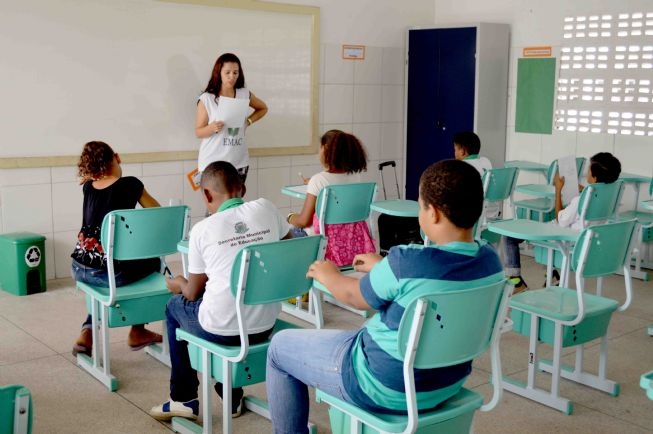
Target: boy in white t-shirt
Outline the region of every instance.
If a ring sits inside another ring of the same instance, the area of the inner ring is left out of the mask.
[[[175,330],[181,328],[201,338],[218,344],[235,346],[240,345],[235,300],[230,291],[230,274],[235,257],[239,250],[247,244],[291,238],[290,227],[278,210],[269,200],[262,199],[246,202],[241,198],[245,193],[245,187],[235,167],[230,162],[218,161],[208,165],[202,173],[201,185],[204,201],[211,215],[194,226],[190,233],[188,259],[189,279],[179,276],[167,280],[167,287],[176,295],[171,298],[166,307],[167,332],[171,359],[170,400],[150,409],[150,415],[159,420],[170,420],[174,415],[197,420],[199,409],[197,372],[191,367],[186,341],[176,341]],[[245,311],[250,344],[260,343],[268,339],[281,308],[279,303],[257,306],[246,306]],[[235,387],[232,391],[233,402],[232,418],[241,414],[243,389]],[[214,390],[222,397],[222,383],[217,383]]]
[[[489,159],[485,157],[479,156],[481,145],[480,138],[474,132],[468,131],[455,133],[453,138],[454,148],[454,155],[455,159],[464,161],[476,168],[479,173],[482,177],[487,170],[492,169],[492,165]]]

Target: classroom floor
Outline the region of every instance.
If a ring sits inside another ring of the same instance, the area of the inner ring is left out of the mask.
[[[82,294],[74,289],[72,279],[48,281],[48,292],[20,298],[0,291],[0,384],[21,383],[32,391],[34,410],[33,433],[162,433],[171,431],[169,424],[156,421],[147,414],[149,408],[167,400],[169,369],[141,351],[131,352],[126,344],[127,328],[111,329],[111,355],[112,371],[120,381],[120,389],[114,394],[77,366],[71,348],[86,313]],[[574,413],[568,416],[542,405],[507,392],[496,409],[489,413],[476,413],[474,427],[476,433],[648,433],[653,432],[653,403],[639,386],[640,375],[653,369],[653,338],[646,334],[646,326],[653,323],[653,282],[634,281],[634,303],[627,312],[614,314],[609,331],[610,336],[608,377],[621,383],[621,395],[616,397],[562,380],[561,393],[574,401]],[[504,373],[524,379],[527,359],[527,338],[511,333],[503,335],[501,350]],[[235,433],[271,433],[270,422],[252,412],[247,412],[233,423]],[[363,318],[328,304],[326,308],[326,327],[352,328],[361,324]],[[475,362],[474,371],[466,384],[489,397],[489,356]],[[318,427],[319,433],[330,433],[326,404],[316,404],[313,399],[310,418]],[[544,281],[544,268],[525,257],[524,262],[524,279],[533,287]],[[606,285],[608,294],[621,294],[623,277],[613,276]],[[221,403],[214,397],[214,432],[221,432]],[[265,397],[264,384],[246,389],[246,393]],[[597,346],[592,344],[587,356],[588,362],[596,362]],[[564,358],[567,362],[571,360],[568,349]],[[153,324],[151,329],[160,330],[160,324]],[[550,353],[544,346],[543,355]],[[548,379],[545,373],[539,379]]]

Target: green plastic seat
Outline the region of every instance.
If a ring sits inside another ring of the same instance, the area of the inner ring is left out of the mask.
[[[499,342],[508,302],[513,286],[504,280],[494,284],[461,290],[444,291],[426,294],[412,301],[405,309],[398,330],[398,352],[403,358],[403,374],[406,393],[407,416],[371,413],[317,389],[316,396],[318,402],[325,402],[330,405],[329,414],[333,433],[469,433],[475,410],[488,411],[495,407],[501,397],[502,389],[500,385],[501,367],[499,352]],[[413,375],[414,369],[426,369],[450,366],[474,359],[491,349],[493,398],[483,406],[483,396],[474,391],[463,388],[432,410],[417,411],[417,396]]]
[[[607,331],[613,312],[626,310],[632,301],[632,282],[629,265],[631,244],[635,228],[635,220],[591,226],[582,231],[571,255],[571,269],[575,271],[576,289],[562,286],[526,291],[512,297],[510,304],[514,331],[529,336],[527,383],[522,383],[510,378],[504,378],[503,383],[505,389],[554,408],[570,415],[573,410],[571,401],[561,397],[559,393],[561,377],[595,388],[615,396],[619,394],[619,384],[606,378],[607,366]],[[620,272],[624,274],[625,301],[621,303],[602,295],[602,277]],[[583,365],[583,345],[596,339],[601,339],[598,375],[585,371]],[[576,361],[573,367],[563,366],[561,362],[562,347],[576,347]],[[551,385],[549,390],[537,387],[535,379],[537,369],[551,373]],[[553,361],[539,360],[537,354],[540,343],[553,346]],[[591,278],[597,278],[597,294],[585,293],[585,281]]]
[[[77,287],[86,293],[87,305],[92,316],[93,351],[91,357],[81,353],[77,354],[77,363],[112,391],[118,389],[118,379],[110,373],[109,338],[109,328],[120,327],[165,320],[165,306],[171,295],[167,288],[164,275],[160,272],[153,273],[140,280],[124,286],[117,287],[113,273],[115,260],[130,260],[150,258],[161,258],[163,268],[165,256],[175,254],[177,250],[177,243],[187,235],[190,218],[188,206],[176,206],[119,210],[108,213],[103,220],[101,231],[101,241],[106,251],[109,286],[105,287],[90,285],[83,282],[76,282]],[[170,365],[167,341],[164,335],[163,345],[152,345],[146,348],[147,353],[164,363]]]
[[[265,378],[267,349],[270,341],[254,345],[249,345],[247,325],[243,318],[243,306],[276,303],[308,292],[312,285],[312,279],[306,279],[306,271],[311,263],[324,257],[326,239],[320,235],[306,237],[251,245],[243,248],[238,254],[232,267],[231,276],[231,292],[235,299],[241,346],[227,346],[215,344],[177,328],[176,339],[188,341],[188,350],[192,367],[202,374],[202,405],[203,423],[201,427],[188,419],[175,417],[172,421],[172,429],[181,433],[212,433],[212,400],[213,390],[212,383],[216,380],[223,383],[223,394],[222,433],[232,433],[231,405],[232,401],[231,389],[264,382]],[[269,418],[266,402],[254,397],[246,396],[243,402],[248,409]],[[294,324],[278,319],[275,325],[273,333],[286,328],[297,328]]]
[[[490,169],[484,173],[482,178],[484,195],[484,200],[482,214],[474,229],[475,238],[482,238],[493,244],[499,243],[501,237],[486,230],[488,219],[487,213],[489,205],[502,206],[504,201],[508,201],[508,205],[512,211],[511,214],[515,215],[513,200],[513,195],[519,172],[519,168],[513,167]]]
[[[370,206],[376,194],[376,183],[371,182],[329,185],[323,188],[316,199],[315,213],[319,223],[320,234],[326,234],[325,225],[352,223],[362,221],[367,221],[369,226],[369,220],[371,211]],[[307,308],[302,307],[301,298],[296,299],[295,304],[283,303],[284,312],[313,324],[319,329],[324,326],[322,299],[365,317],[369,315],[367,311],[355,309],[339,302],[329,295],[328,291],[316,281],[316,287],[309,292],[309,299]],[[350,264],[340,268],[345,274],[353,272]]]
[[[29,390],[21,385],[14,384],[8,385],[0,386],[0,433],[28,434],[32,432],[32,416],[33,412],[31,394]]]

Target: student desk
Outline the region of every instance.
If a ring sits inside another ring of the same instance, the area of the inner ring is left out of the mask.
[[[389,215],[403,217],[418,217],[419,213],[419,205],[417,201],[404,199],[394,199],[390,200],[384,200],[372,202],[370,209],[377,212]]]
[[[579,231],[559,226],[553,223],[536,221],[523,219],[514,219],[488,222],[487,229],[492,232],[501,235],[529,241],[552,241],[558,246],[563,256],[563,263],[561,273],[561,286],[568,286],[569,268],[569,254],[572,243],[576,241],[579,235]],[[550,272],[547,278],[547,285],[551,284],[549,281],[550,277]]]
[[[536,172],[540,173],[545,176],[548,170],[549,165],[547,165],[540,163],[522,160],[512,160],[504,162],[504,167],[517,167],[521,171],[529,171]]]
[[[302,184],[298,185],[290,185],[282,187],[281,190],[282,194],[298,199],[304,200],[306,196],[307,186],[308,185]]]

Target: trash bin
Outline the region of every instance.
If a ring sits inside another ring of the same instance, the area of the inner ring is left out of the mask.
[[[38,234],[26,232],[0,234],[0,289],[18,296],[28,295],[46,291],[46,285],[44,236]]]

